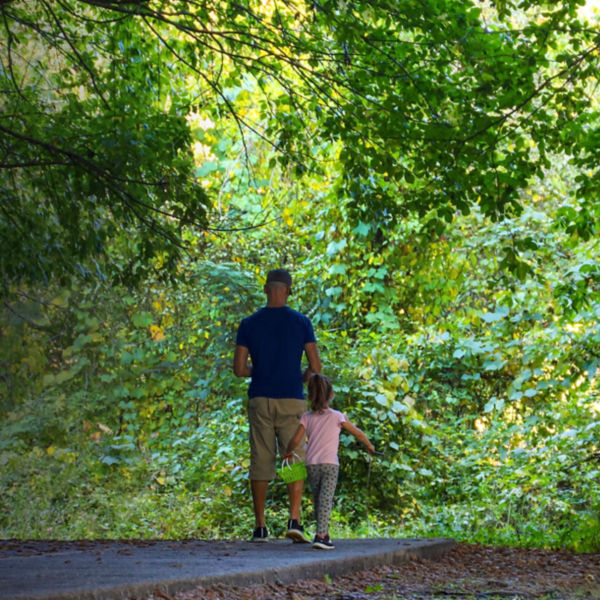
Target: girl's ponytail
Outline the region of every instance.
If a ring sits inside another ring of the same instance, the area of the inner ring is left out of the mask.
[[[308,380],[308,394],[311,405],[311,410],[314,412],[323,412],[327,407],[333,391],[332,385],[328,378],[318,373],[313,373]]]

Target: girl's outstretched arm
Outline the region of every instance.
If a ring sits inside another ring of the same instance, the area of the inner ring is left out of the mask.
[[[305,427],[300,424],[297,429],[294,435],[289,443],[286,451],[286,455],[291,455],[294,449],[300,444],[303,439],[305,435]]]
[[[364,432],[347,420],[341,423],[341,427],[350,433],[367,448],[368,452],[371,453],[375,451],[374,447],[367,437]]]

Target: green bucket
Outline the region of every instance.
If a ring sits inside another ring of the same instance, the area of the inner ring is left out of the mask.
[[[289,458],[284,458],[281,466],[278,470],[278,473],[285,483],[290,483],[301,480],[305,480],[307,477],[306,462],[298,460],[298,461],[291,463]]]

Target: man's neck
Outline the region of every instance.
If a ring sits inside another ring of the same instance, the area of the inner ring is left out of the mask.
[[[284,289],[276,289],[267,293],[267,302],[266,306],[270,308],[281,307],[286,306],[289,293]]]
[[[270,308],[281,307],[285,307],[286,305],[286,301],[269,300],[266,305],[266,307]]]

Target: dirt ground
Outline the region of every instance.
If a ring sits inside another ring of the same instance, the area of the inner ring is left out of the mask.
[[[210,588],[200,588],[170,597],[159,591],[145,600],[387,600],[472,600],[479,599],[502,600],[514,599],[561,600],[600,599],[600,553],[582,554],[502,547],[493,547],[470,544],[459,544],[453,551],[441,559],[431,560],[412,560],[398,566],[377,568],[338,578],[300,581],[289,585],[261,585],[246,587],[238,587],[221,585]]]

